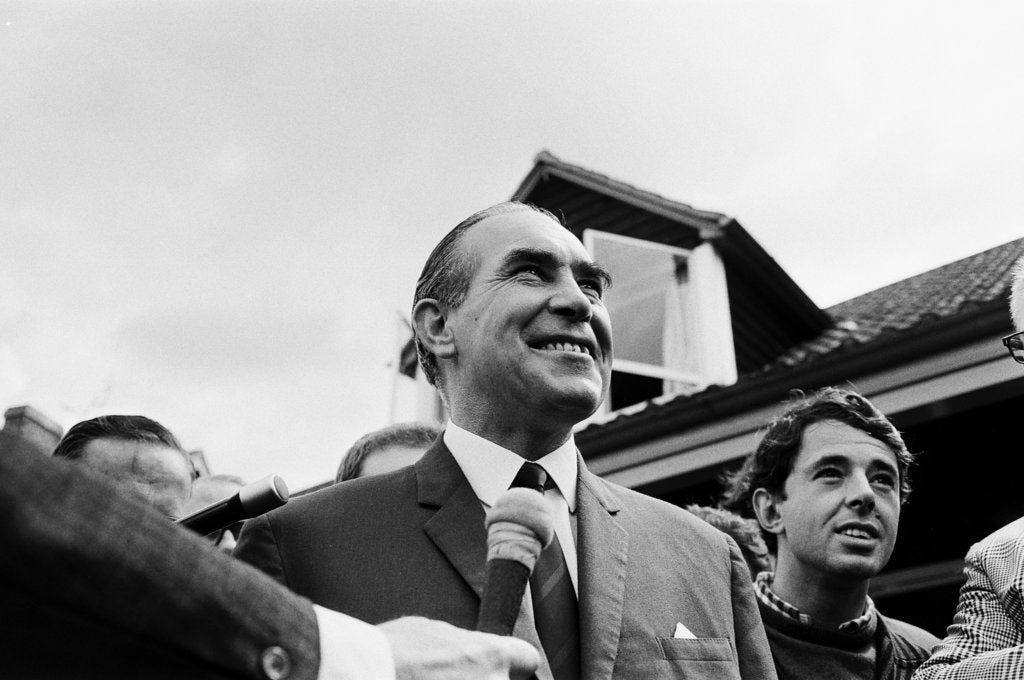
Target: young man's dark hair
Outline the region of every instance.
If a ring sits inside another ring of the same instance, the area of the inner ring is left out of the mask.
[[[909,469],[915,459],[908,450],[901,435],[889,419],[862,396],[850,390],[826,386],[808,396],[798,390],[784,405],[784,410],[768,423],[754,453],[745,460],[741,469],[727,479],[728,485],[721,506],[749,519],[755,517],[752,505],[752,495],[757,488],[764,488],[772,493],[785,494],[784,485],[792,470],[793,462],[799,452],[804,432],[810,425],[827,420],[840,422],[862,431],[886,445],[895,454],[899,473],[899,487],[901,503],[906,503],[911,491]],[[774,551],[776,543],[776,535],[763,531],[766,543]]]
[[[829,387],[807,396],[799,394],[784,404],[784,411],[770,422],[758,446],[731,480],[724,505],[756,520],[775,557],[774,572],[760,572],[754,583],[778,678],[815,678],[907,680],[939,641],[928,632],[878,613],[868,595],[869,580],[884,568],[895,546],[900,510],[910,491],[908,471],[913,459],[896,427],[864,397],[851,390]]]

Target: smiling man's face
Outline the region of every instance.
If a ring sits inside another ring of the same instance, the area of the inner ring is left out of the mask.
[[[568,423],[569,427],[591,415],[599,406],[609,379],[611,364],[611,327],[602,296],[608,281],[603,269],[594,264],[578,239],[551,218],[532,210],[525,209],[490,216],[472,227],[460,241],[460,254],[472,263],[473,273],[464,302],[447,313],[446,323],[454,338],[455,355],[445,379],[459,406],[486,418],[525,417],[541,426],[546,422]]]
[[[785,568],[804,583],[824,580],[855,582],[871,578],[885,566],[895,545],[900,511],[899,475],[895,453],[885,444],[861,430],[837,421],[826,420],[808,426],[803,434],[800,448],[784,486],[786,497],[774,500],[779,518],[778,549],[778,570]]]

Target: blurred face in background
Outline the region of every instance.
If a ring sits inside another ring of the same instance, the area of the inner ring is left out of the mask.
[[[418,461],[426,451],[426,447],[395,444],[374,451],[365,457],[361,464],[359,472],[359,477],[371,476],[393,471],[412,464]]]
[[[184,452],[160,443],[104,437],[88,441],[82,450],[81,463],[112,480],[120,487],[155,508],[171,520],[176,520],[184,516],[184,509],[191,496],[192,470]]]

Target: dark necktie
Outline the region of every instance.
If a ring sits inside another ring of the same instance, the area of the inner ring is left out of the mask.
[[[542,552],[530,577],[531,590],[537,631],[555,680],[580,680],[580,648],[578,603],[560,544],[556,535],[549,546]],[[556,486],[542,466],[531,462],[525,462],[513,481],[512,486],[532,488],[542,493],[547,489],[552,489]]]

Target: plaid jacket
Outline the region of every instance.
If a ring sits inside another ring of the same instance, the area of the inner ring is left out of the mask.
[[[965,570],[966,582],[962,588],[956,613],[945,638],[927,662],[922,665],[914,676],[914,680],[964,679],[977,680],[1000,680],[1024,677],[1024,516],[999,530],[972,547],[967,556]]]

